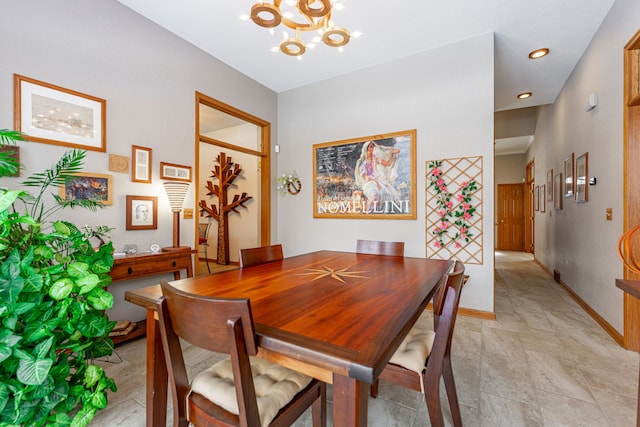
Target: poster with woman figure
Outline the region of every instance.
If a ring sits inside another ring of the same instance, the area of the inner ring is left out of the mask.
[[[415,164],[416,130],[405,131],[314,145],[314,218],[397,219],[416,219]]]

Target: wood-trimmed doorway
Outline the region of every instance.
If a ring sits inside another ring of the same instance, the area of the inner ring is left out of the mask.
[[[526,165],[525,192],[525,202],[524,206],[525,210],[524,233],[524,252],[535,254],[535,226],[534,203],[535,168],[535,163],[533,159]]]
[[[255,221],[251,220],[248,227],[243,227],[243,233],[252,233],[253,237],[245,238],[243,243],[237,243],[242,247],[260,246],[270,244],[271,207],[270,182],[270,123],[252,115],[196,91],[195,102],[196,133],[195,142],[195,168],[196,204],[206,195],[205,182],[201,177],[215,167],[213,160],[208,158],[207,167],[203,169],[202,152],[209,153],[212,146],[215,152],[223,151],[235,161],[239,158],[244,176],[234,181],[234,185],[248,184],[248,180],[253,180],[250,195],[253,199],[250,208]],[[215,262],[210,255],[216,255],[217,231],[209,233],[210,244],[208,252],[210,261]],[[195,248],[200,248],[197,229],[200,221],[206,221],[196,212],[198,220],[194,221],[196,241]],[[232,265],[237,255],[237,250],[234,246],[235,242],[230,242],[230,258]],[[217,223],[212,220],[212,229],[217,230]],[[232,189],[228,195],[233,196],[236,192]],[[212,183],[217,185],[217,179]],[[246,214],[248,210],[239,214]]]
[[[624,231],[628,230],[640,224],[640,189],[638,185],[640,181],[640,29],[624,47],[624,199]],[[629,349],[640,352],[640,300],[624,292],[624,346]],[[625,268],[624,279],[640,280],[640,275]]]

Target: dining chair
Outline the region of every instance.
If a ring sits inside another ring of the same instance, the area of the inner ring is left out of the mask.
[[[200,223],[198,227],[198,244],[204,246],[204,255],[207,268],[208,272],[211,273],[208,257],[207,251],[208,245],[209,247],[208,240],[209,233],[212,223],[210,222],[206,223]]]
[[[465,278],[463,263],[456,261],[453,271],[445,276],[435,296],[433,313],[434,329],[426,322],[418,320],[403,341],[371,388],[371,396],[375,398],[378,393],[378,380],[380,379],[424,393],[432,427],[444,426],[439,393],[440,377],[443,377],[454,426],[461,427],[462,423],[450,355],[451,345],[462,285]]]
[[[245,426],[249,427],[288,426],[311,406],[313,427],[326,427],[326,384],[303,374],[257,357],[257,340],[249,299],[221,299],[193,295],[171,286],[166,280],[161,280],[161,287],[163,295],[157,303],[160,331],[173,403],[173,425],[177,427],[196,426]],[[230,355],[194,377],[190,385],[180,340],[181,339],[197,347],[210,351]]]
[[[253,248],[239,249],[240,268],[244,268],[269,262],[277,261],[283,259],[283,252],[281,244],[277,244],[273,245]]]
[[[356,253],[363,254],[368,254],[392,256],[404,256],[404,242],[393,242],[383,241],[365,240],[357,239]]]

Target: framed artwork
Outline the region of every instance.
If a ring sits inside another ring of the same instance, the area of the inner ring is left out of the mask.
[[[543,184],[540,188],[540,212],[544,213],[546,210],[546,203],[547,203],[545,195],[546,193],[546,184]]]
[[[416,219],[416,130],[398,132],[313,145],[313,217],[318,218],[385,219]]]
[[[111,175],[94,173],[77,173],[65,180],[64,184],[59,187],[59,195],[62,199],[69,200],[94,199],[100,202],[104,205],[111,205],[113,198],[113,183]]]
[[[163,162],[160,162],[160,177],[161,179],[181,181],[191,182],[192,178],[191,173],[192,168],[189,166],[182,165]]]
[[[547,172],[546,185],[546,198],[547,202],[553,202],[554,198],[553,189],[553,169],[551,169]]]
[[[109,170],[116,172],[127,173],[129,170],[129,158],[126,156],[111,154],[109,154]]]
[[[152,181],[151,174],[151,165],[152,149],[150,148],[132,145],[132,182],[149,183]]]
[[[138,196],[126,195],[126,230],[138,230],[157,229],[157,197],[153,196]]]
[[[574,196],[574,153],[570,153],[572,154],[566,158],[564,162],[564,197],[570,197]]]
[[[577,156],[575,169],[576,183],[576,201],[579,203],[583,203],[588,201],[588,152],[586,152],[582,155],[578,157]]]
[[[30,141],[77,148],[102,152],[106,152],[106,101],[102,99],[19,75],[14,74],[14,127],[25,134],[25,138]]]
[[[562,208],[563,193],[564,185],[562,173],[559,173],[554,176],[553,192],[554,190],[554,209],[561,210]]]
[[[535,186],[534,193],[534,207],[535,211],[539,211],[540,209],[540,188],[539,186]]]

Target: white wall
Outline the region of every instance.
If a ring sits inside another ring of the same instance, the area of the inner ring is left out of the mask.
[[[562,170],[564,159],[573,152],[576,158],[585,152],[589,153],[589,177],[597,177],[597,186],[589,186],[589,202],[578,204],[572,198],[563,198],[563,210],[536,215],[535,253],[537,258],[550,270],[558,269],[562,280],[619,332],[623,333],[623,294],[615,285],[615,279],[623,276],[622,264],[616,254],[616,244],[623,227],[623,47],[639,28],[640,4],[637,0],[617,0],[553,105],[542,107],[538,120],[534,144],[527,156],[535,159],[536,186],[545,183],[546,172],[553,167],[554,174]],[[599,105],[591,111],[586,111],[589,94],[598,93]],[[605,221],[605,208],[613,208],[613,221]]]
[[[278,117],[279,122],[278,141],[281,151],[278,157],[278,173],[289,173],[295,169],[304,186],[300,194],[278,198],[278,241],[283,244],[286,256],[322,249],[353,251],[357,238],[405,241],[406,256],[425,257],[425,164],[427,160],[483,155],[484,213],[484,265],[466,265],[472,277],[462,296],[461,306],[493,312],[493,225],[494,207],[493,110],[493,34],[487,34],[472,39],[279,94]],[[312,193],[312,144],[417,129],[417,220],[314,219]]]
[[[526,159],[526,154],[513,154],[511,155],[506,155],[496,156],[495,161],[495,176],[496,184],[507,184],[524,183],[527,162]]]
[[[78,224],[105,224],[117,229],[111,234],[117,251],[127,243],[136,243],[140,250],[146,250],[154,242],[162,246],[170,246],[172,242],[172,216],[159,176],[159,161],[193,166],[195,147],[195,92],[199,91],[274,124],[271,129],[275,136],[277,99],[276,94],[116,2],[111,0],[94,0],[89,3],[82,0],[4,1],[1,7],[3,22],[0,26],[0,128],[13,128],[13,72],[22,75],[105,99],[107,103],[107,153],[89,152],[85,166],[86,171],[112,174],[115,189],[113,205],[96,214],[85,211],[64,211],[64,218]],[[108,172],[108,153],[130,156],[132,145],[152,147],[153,184],[131,183],[130,174]],[[125,231],[125,195],[143,195],[158,196],[158,230]],[[21,160],[26,168],[23,177],[51,166],[65,152],[63,147],[38,143],[21,143]],[[158,277],[153,277],[135,284],[128,282],[114,284],[110,289],[117,298],[113,318],[128,316],[132,320],[143,319],[144,311],[122,300],[124,289],[144,283],[157,283]],[[195,220],[181,220],[181,244],[195,246]],[[193,183],[184,206],[196,208]],[[4,178],[0,185],[11,187],[17,186],[21,178]],[[273,225],[277,216],[274,210]]]

